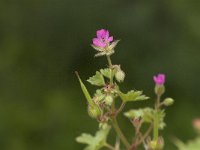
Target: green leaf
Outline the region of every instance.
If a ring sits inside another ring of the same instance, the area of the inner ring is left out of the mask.
[[[97,71],[95,75],[91,77],[87,80],[89,82],[93,85],[100,86],[104,86],[105,84],[105,82],[103,76],[100,72]]]
[[[105,126],[107,127],[103,128],[96,132],[95,136],[93,136],[89,134],[84,133],[80,136],[76,138],[76,141],[80,143],[87,144],[87,145],[84,150],[98,150],[102,148],[102,146],[103,148],[105,144],[107,139],[107,136],[110,130],[110,126]]]
[[[132,109],[127,112],[124,113],[125,116],[129,118],[129,119],[140,118],[145,122],[149,123],[153,122],[154,114],[154,110],[150,108],[146,108],[142,109]]]
[[[180,150],[200,150],[200,137],[199,137],[195,139],[190,141],[185,144],[179,140],[175,139],[174,144],[175,142],[175,144],[179,149]]]
[[[100,70],[101,74],[109,79],[113,77],[112,72],[113,71],[109,68],[105,68],[107,69],[102,69]]]
[[[119,95],[124,102],[133,101],[140,101],[145,100],[150,98],[144,95],[142,95],[142,91],[136,91],[132,90],[130,91],[126,94],[125,94],[121,92],[119,92]]]
[[[94,106],[95,106],[95,104],[90,95],[86,87],[83,83],[80,77],[79,76],[78,72],[75,72],[77,76],[81,86],[81,88],[89,104],[89,105]]]
[[[160,110],[159,112],[158,110],[159,123],[159,129],[162,129],[160,130],[164,129],[164,128],[166,125],[164,121],[165,113],[165,111],[164,110]]]
[[[144,122],[148,122],[149,123],[153,122],[154,118],[154,109],[150,108],[144,108],[143,111],[144,116],[143,117]]]
[[[129,111],[124,113],[125,116],[131,119],[135,118],[139,118],[143,116],[143,113],[141,109],[137,110],[131,109],[133,110],[129,110]]]

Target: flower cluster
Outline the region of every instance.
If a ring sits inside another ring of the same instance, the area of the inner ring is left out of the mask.
[[[150,98],[142,93],[142,91],[135,90],[131,90],[127,92],[122,92],[120,88],[120,83],[124,82],[125,76],[125,72],[121,69],[121,65],[112,63],[110,56],[115,52],[114,49],[117,44],[119,40],[114,41],[113,36],[110,36],[109,30],[101,29],[96,32],[96,37],[92,41],[92,46],[98,53],[94,56],[106,56],[108,63],[108,68],[104,68],[99,70],[91,77],[87,81],[92,85],[97,87],[96,92],[91,96],[89,92],[79,76],[77,71],[76,74],[80,83],[83,92],[88,104],[88,108],[87,106],[89,116],[95,119],[99,122],[99,129],[95,135],[95,136],[88,134],[83,134],[77,138],[77,142],[87,144],[86,150],[99,150],[104,147],[105,147],[111,150],[120,150],[123,146],[127,150],[134,150],[138,147],[143,144],[146,150],[162,150],[164,146],[164,138],[159,134],[159,130],[162,130],[165,126],[164,118],[166,113],[162,107],[172,105],[174,101],[172,98],[166,98],[162,101],[161,97],[165,91],[165,74],[159,74],[152,77],[155,83],[155,92],[156,96],[155,107],[153,108],[145,107],[147,108],[132,109],[126,112],[124,112],[124,116],[127,117],[135,130],[135,136],[131,142],[125,136],[119,126],[117,119],[118,115],[122,112],[124,108],[129,102],[144,101]],[[107,139],[112,126],[116,132],[118,138],[117,139],[115,145],[112,145],[107,142]],[[144,133],[141,129],[144,123],[149,125],[148,129]],[[120,102],[120,106],[116,104]],[[151,133],[154,135],[151,137]],[[121,142],[124,145],[120,145]],[[116,103],[119,99],[120,101]]]

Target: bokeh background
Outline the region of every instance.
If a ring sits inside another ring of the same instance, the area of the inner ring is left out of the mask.
[[[83,149],[84,145],[77,144],[74,139],[83,132],[94,133],[97,128],[97,123],[88,117],[86,109],[86,102],[79,86],[79,84],[74,74],[74,70],[78,70],[83,80],[94,74],[96,70],[106,66],[106,60],[104,57],[98,58],[94,58],[95,51],[90,46],[91,40],[95,35],[96,30],[103,28],[109,29],[114,38],[121,40],[116,49],[116,53],[112,57],[113,63],[120,64],[127,75],[125,81],[122,85],[124,90],[134,89],[143,90],[145,94],[153,98],[148,102],[144,102],[129,105],[129,108],[145,107],[148,104],[153,103],[154,96],[153,91],[154,84],[152,80],[152,76],[157,73],[162,72],[167,75],[167,82],[166,84],[167,92],[165,96],[171,96],[177,101],[173,106],[167,109],[167,116],[166,118],[167,126],[162,133],[166,140],[166,150],[177,150],[171,141],[171,137],[175,136],[185,141],[196,136],[196,134],[191,123],[193,119],[200,116],[200,99],[199,92],[200,82],[199,78],[200,70],[200,1],[192,0],[169,0],[165,1],[155,0],[148,1],[144,0],[16,0],[1,0],[0,3],[0,150],[79,150]],[[120,124],[127,136],[131,136],[130,125],[127,119],[120,118]],[[94,91],[93,87],[86,83],[91,92]]]

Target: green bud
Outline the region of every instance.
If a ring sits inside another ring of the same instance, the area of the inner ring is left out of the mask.
[[[110,95],[109,95],[105,97],[105,100],[104,100],[107,105],[111,106],[113,102],[113,97]]]
[[[107,129],[109,125],[106,123],[99,123],[99,128],[103,129]]]
[[[101,111],[100,110],[97,106],[95,107],[88,105],[88,113],[90,117],[95,118],[99,117],[101,115]]]
[[[156,150],[157,145],[157,141],[150,141],[148,146],[150,150]]]
[[[173,104],[174,102],[175,101],[171,98],[166,98],[163,102],[163,103],[165,106],[169,106]]]
[[[117,71],[115,75],[116,80],[119,82],[123,82],[125,77],[125,73],[120,69],[118,70]]]
[[[162,137],[159,137],[158,140],[154,140],[149,142],[148,145],[148,149],[151,150],[162,150],[164,146],[164,141]]]
[[[160,96],[164,94],[165,90],[165,89],[164,85],[156,85],[155,87],[155,91],[156,95],[159,95]]]

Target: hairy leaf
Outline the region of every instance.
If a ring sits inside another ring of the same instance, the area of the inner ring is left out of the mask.
[[[142,95],[142,91],[136,91],[132,90],[130,91],[129,92],[125,94],[121,92],[119,92],[119,95],[124,102],[133,101],[140,101],[145,100],[150,98],[144,95]]]
[[[110,126],[105,126],[107,127],[103,128],[96,132],[95,136],[93,136],[89,134],[84,133],[80,136],[76,138],[76,141],[80,143],[87,144],[87,145],[84,150],[98,150],[102,148],[102,146],[103,148],[105,144],[107,139],[107,136],[110,130]]]
[[[105,82],[103,76],[100,72],[97,71],[95,75],[89,78],[87,81],[91,83],[92,85],[101,86],[105,85]]]
[[[175,142],[175,144],[179,149],[180,150],[200,150],[200,137],[199,137],[195,139],[190,141],[185,144],[182,142],[176,139],[175,140],[174,144]]]

